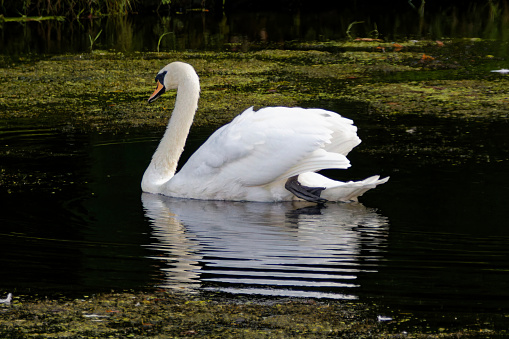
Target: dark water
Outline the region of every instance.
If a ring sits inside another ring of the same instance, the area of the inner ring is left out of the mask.
[[[299,296],[367,300],[399,307],[451,310],[507,310],[509,271],[509,228],[506,222],[509,186],[506,178],[508,171],[507,122],[492,123],[442,119],[421,119],[411,132],[400,130],[398,120],[382,131],[372,123],[373,117],[359,115],[355,118],[364,141],[350,156],[354,167],[348,170],[328,173],[343,179],[355,179],[376,173],[392,176],[390,182],[366,194],[360,204],[329,204],[325,209],[284,203],[278,204],[189,201],[142,194],[139,187],[141,175],[157,143],[161,131],[147,131],[134,135],[82,134],[23,128],[1,130],[3,173],[17,171],[33,175],[10,178],[24,183],[2,191],[2,229],[0,239],[2,278],[0,289],[5,293],[74,293],[155,287],[195,289],[270,296]],[[188,155],[211,131],[201,129],[193,134]],[[425,151],[444,143],[448,144],[449,153]],[[441,134],[453,125],[457,134]]]

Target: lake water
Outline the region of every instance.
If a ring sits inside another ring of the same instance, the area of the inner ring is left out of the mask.
[[[175,199],[141,193],[139,186],[141,176],[157,143],[161,131],[149,131],[135,135],[59,132],[31,127],[1,130],[2,151],[2,168],[9,173],[16,170],[33,175],[20,179],[27,182],[8,192],[2,190],[2,230],[0,238],[2,278],[2,292],[47,294],[62,293],[66,294],[124,289],[143,289],[157,286],[181,290],[204,290],[257,295],[315,297],[374,301],[400,307],[462,310],[507,309],[509,272],[509,230],[506,219],[509,200],[507,123],[466,122],[462,120],[422,119],[412,133],[393,128],[383,133],[359,115],[356,120],[364,141],[350,156],[353,168],[329,173],[338,178],[354,179],[377,173],[391,176],[391,181],[365,194],[360,204],[328,204],[324,208],[287,203],[280,204],[194,201]],[[192,144],[200,144],[211,131],[200,128],[194,135]],[[437,147],[443,143],[449,144],[451,154],[418,150]],[[455,134],[439,133],[448,130],[455,125]]]
[[[348,156],[354,166],[346,171],[328,171],[328,175],[342,180],[359,179],[373,174],[390,175],[390,182],[368,192],[357,204],[328,204],[324,207],[285,203],[280,204],[192,201],[142,194],[139,182],[161,135],[162,130],[144,130],[134,133],[103,133],[39,127],[28,119],[0,126],[1,167],[3,179],[0,242],[0,292],[19,294],[79,294],[110,290],[164,288],[194,292],[202,290],[251,295],[312,297],[368,301],[400,308],[451,311],[509,311],[509,226],[507,219],[509,200],[509,153],[507,120],[487,120],[423,117],[392,117],[389,122],[360,109],[328,103],[329,108],[355,120],[363,143]],[[213,132],[210,128],[194,129],[186,151],[186,157]],[[176,49],[212,47],[200,45],[199,39],[190,41],[188,32],[175,41]],[[26,52],[29,45],[15,44],[4,35],[2,42],[13,54]],[[157,34],[151,33],[151,39],[142,46],[130,44],[129,50],[155,49]],[[221,46],[232,46],[233,36],[243,37],[239,43],[256,40],[255,35],[231,34]],[[70,50],[87,50],[84,34]],[[53,47],[30,45],[37,52],[54,52]],[[9,180],[17,180],[16,185],[4,184]],[[274,42],[287,38],[284,32]],[[61,45],[56,52],[68,52]],[[216,41],[206,34],[202,38]]]

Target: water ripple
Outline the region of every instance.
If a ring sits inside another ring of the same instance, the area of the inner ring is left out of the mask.
[[[322,207],[305,203],[264,203],[205,201],[178,199],[144,193],[142,199],[146,215],[149,219],[152,227],[153,242],[149,247],[155,254],[151,257],[163,263],[164,280],[158,285],[165,288],[201,289],[233,293],[349,299],[356,299],[355,289],[359,287],[358,277],[360,273],[376,274],[378,262],[384,258],[388,232],[388,222],[387,218],[361,204],[332,204]]]

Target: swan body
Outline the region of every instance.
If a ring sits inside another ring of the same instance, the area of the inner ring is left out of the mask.
[[[315,172],[327,168],[344,169],[351,167],[346,155],[361,142],[356,133],[357,129],[352,122],[336,113],[320,109],[269,107],[255,111],[249,108],[226,125],[220,128],[190,157],[185,165],[176,173],[176,168],[194,117],[199,97],[199,78],[191,65],[180,62],[172,62],[165,67],[156,75],[157,88],[150,98],[150,103],[167,90],[178,88],[175,107],[164,135],[142,179],[142,191],[175,197],[210,200],[258,201],[263,202],[286,201],[301,199],[317,202],[334,201],[352,201],[369,189],[386,182],[388,178],[381,179],[377,176],[354,182],[344,182],[332,180]]]

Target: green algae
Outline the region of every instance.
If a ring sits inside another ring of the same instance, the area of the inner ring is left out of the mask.
[[[509,97],[507,90],[507,81],[501,81],[497,79],[492,81],[478,80],[443,80],[412,82],[360,85],[351,90],[355,95],[364,98],[372,106],[375,111],[386,114],[411,114],[424,115],[429,114],[443,117],[507,119],[509,115],[508,107]]]
[[[157,338],[180,337],[211,338],[282,338],[295,337],[312,338],[335,337],[360,338],[378,337],[391,338],[435,338],[480,337],[505,334],[507,330],[498,328],[497,322],[504,319],[504,315],[467,315],[473,319],[468,327],[458,328],[448,319],[434,320],[432,315],[421,315],[394,312],[357,302],[335,301],[324,301],[309,299],[257,299],[240,297],[235,300],[214,294],[194,296],[164,292],[144,293],[123,292],[119,293],[101,294],[75,299],[66,298],[33,300],[16,297],[12,305],[0,307],[0,334],[4,338],[70,338],[83,337],[106,338]],[[390,312],[382,316],[379,312]],[[458,313],[459,318],[466,316]]]
[[[0,84],[3,90],[0,95],[1,119],[5,121],[21,118],[38,119],[39,123],[56,126],[69,124],[85,130],[113,130],[164,125],[172,108],[174,93],[149,106],[145,100],[152,90],[154,74],[167,63],[174,60],[182,60],[193,64],[201,78],[202,91],[196,125],[225,123],[248,107],[277,105],[294,106],[308,106],[318,99],[323,100],[340,98],[370,105],[373,112],[381,114],[433,114],[441,116],[507,118],[507,77],[489,72],[489,63],[481,56],[469,56],[480,65],[476,68],[471,61],[466,67],[463,60],[453,60],[454,55],[450,55],[433,45],[428,48],[437,53],[424,59],[427,44],[411,45],[416,51],[388,49],[378,42],[362,42],[364,47],[339,53],[320,50],[266,50],[244,53],[213,53],[209,52],[121,54],[98,51],[91,54],[62,56],[32,60],[0,61]]]

